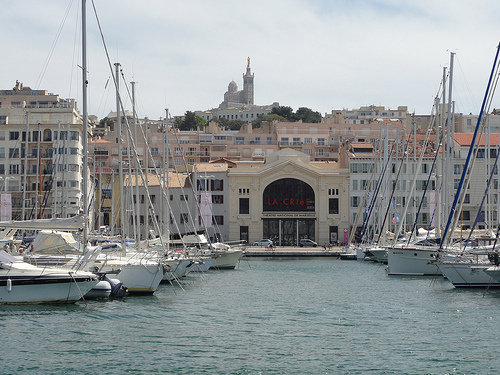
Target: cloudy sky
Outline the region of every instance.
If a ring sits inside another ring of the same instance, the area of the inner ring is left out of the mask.
[[[120,61],[125,81],[121,81],[122,95],[126,96],[124,82],[135,81],[138,116],[154,119],[164,117],[166,108],[174,115],[181,115],[188,110],[204,110],[219,106],[230,80],[234,80],[241,90],[248,57],[255,77],[255,104],[264,105],[276,102],[293,108],[308,107],[323,114],[335,109],[354,108],[372,104],[393,108],[404,105],[418,114],[430,113],[434,97],[438,91],[444,67],[449,67],[450,52],[455,52],[454,87],[453,95],[458,112],[478,114],[500,37],[500,0],[266,0],[239,1],[235,0],[87,0],[89,112],[102,118],[116,108],[109,65]],[[17,80],[34,89],[45,89],[64,98],[76,98],[81,104],[81,3],[76,0],[17,0],[3,2],[0,23],[2,46],[0,89],[11,89]],[[98,17],[105,42],[103,43],[97,23]],[[125,99],[130,109],[130,100]]]

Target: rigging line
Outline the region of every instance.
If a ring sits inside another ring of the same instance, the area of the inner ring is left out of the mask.
[[[398,169],[396,177],[395,182],[393,185],[391,195],[389,198],[389,200],[387,208],[381,228],[380,234],[382,234],[382,230],[383,230],[389,214],[395,194],[396,188],[403,168],[405,157],[406,156],[408,156],[408,146],[410,141],[410,137],[408,137],[407,141],[401,156],[401,162]],[[395,157],[395,161],[397,161],[398,156],[396,153]],[[399,233],[395,233],[395,241],[397,237]],[[380,241],[380,235],[379,237],[379,243]],[[396,208],[396,202],[395,204],[394,202],[395,206]]]
[[[476,216],[475,220],[470,230],[469,236],[468,237],[466,241],[465,248],[467,245],[467,243],[470,239],[474,230],[482,215],[481,210],[486,199],[490,186],[492,180],[494,176],[494,173],[498,163],[498,161],[500,154],[500,149],[498,149],[494,164],[491,171],[489,179],[488,179],[484,194],[481,202],[478,208],[478,212]]]
[[[496,79],[492,83],[492,87],[488,92],[486,100],[486,109],[483,109],[482,113],[486,113],[480,123],[479,119],[477,125],[479,128],[478,136],[475,142],[471,142],[471,144],[474,143],[474,149],[472,157],[470,163],[470,165],[465,176],[465,181],[464,186],[468,187],[470,184],[470,180],[472,177],[472,173],[477,157],[481,140],[484,136],[485,143],[486,145],[486,135],[484,134],[486,125],[488,114],[490,110],[493,97],[496,88],[498,83],[499,75],[500,64],[498,64],[496,68]],[[459,210],[456,211],[454,215],[452,224],[452,228],[455,228],[458,223],[459,217],[462,210],[463,204],[465,197],[465,189],[459,195]]]
[[[187,178],[191,186],[192,192],[195,199],[194,199],[198,214],[201,214],[201,208],[197,198],[195,194],[194,188],[194,184],[192,180],[192,173],[188,173]],[[206,234],[207,233],[208,234],[208,231],[207,226],[205,222],[205,218],[201,215],[201,223],[203,228]],[[183,153],[182,154],[182,159],[185,169],[188,170],[188,166]],[[192,214],[189,209],[188,212],[190,219],[191,217],[193,227],[196,228],[196,225],[192,216]],[[176,131],[174,134],[176,138],[177,144],[180,145],[180,142]],[[207,239],[209,243],[210,245],[213,243],[211,242],[209,235]]]
[[[464,165],[464,169],[455,196],[448,219],[443,236],[442,235],[443,240],[440,245],[439,250],[443,250],[443,246],[446,241],[446,237],[455,215],[456,206],[459,198],[460,193],[462,189],[466,175],[467,175],[474,146],[472,145],[476,143],[478,129],[481,123],[488,96],[490,91],[491,85],[495,72],[498,68],[498,58],[500,50],[500,45],[498,45],[497,48],[493,66],[491,71],[483,101],[479,115],[476,127],[466,160]]]
[[[418,223],[418,218],[420,214],[421,210],[423,206],[425,196],[430,184],[430,179],[434,170],[437,174],[436,168],[436,164],[439,153],[439,145],[438,147],[433,162],[431,166],[429,174],[425,186],[425,188],[420,201],[415,218],[414,224],[407,241],[407,247],[410,243],[411,239],[413,235],[416,231],[416,227]],[[441,180],[441,184],[438,186],[436,186],[436,194],[440,194],[442,187],[443,182]],[[430,231],[430,226],[433,221],[436,212],[436,208],[434,208],[433,212],[428,229]],[[443,136],[441,132],[441,136],[439,144],[441,144]],[[421,151],[424,153],[424,150]]]
[[[391,157],[388,157],[382,170],[380,171],[379,180],[376,186],[376,190],[374,194],[373,201],[371,201],[375,204],[376,200],[375,197],[378,196],[379,191],[382,184],[382,179],[385,174],[388,165],[390,160],[391,160]],[[361,234],[361,239],[363,242],[365,234],[368,228],[368,224],[370,219],[371,213],[373,212],[374,204],[368,214],[365,220],[367,224],[364,228],[362,233]],[[389,155],[393,155],[392,154],[395,144],[393,143],[390,150]]]
[[[38,79],[35,85],[36,88],[38,89],[44,76],[49,64],[50,60],[52,56],[62,31],[64,25],[68,16],[70,10],[72,6],[73,0],[71,0],[67,8],[55,37],[54,41],[53,41],[48,54],[43,65]]]

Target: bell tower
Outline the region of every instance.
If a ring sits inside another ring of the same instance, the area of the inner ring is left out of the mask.
[[[247,62],[247,67],[246,72],[243,76],[243,100],[244,104],[251,105],[255,104],[254,103],[254,75],[251,71],[250,66],[250,57],[248,57]]]

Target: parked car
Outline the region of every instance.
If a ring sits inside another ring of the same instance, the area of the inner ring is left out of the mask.
[[[259,241],[257,241],[253,243],[253,246],[268,246],[273,245],[273,241],[269,239],[262,239]]]
[[[302,247],[306,246],[305,247],[309,246],[313,247],[317,247],[319,245],[316,242],[309,239],[301,239],[299,243],[299,246]]]

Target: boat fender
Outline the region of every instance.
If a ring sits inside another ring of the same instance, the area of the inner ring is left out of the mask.
[[[7,279],[7,285],[6,283],[7,289],[8,290],[6,291],[11,292],[12,288],[12,281],[9,277],[9,279]]]

